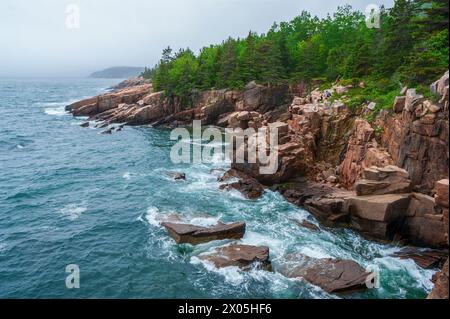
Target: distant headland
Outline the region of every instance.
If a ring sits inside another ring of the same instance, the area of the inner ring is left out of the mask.
[[[91,78],[122,78],[120,79],[133,77],[139,75],[143,72],[145,68],[143,67],[142,67],[117,66],[119,67],[112,67],[99,71],[94,72],[88,76]]]

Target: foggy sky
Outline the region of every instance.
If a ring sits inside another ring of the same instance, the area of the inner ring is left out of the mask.
[[[173,48],[190,47],[195,52],[203,46],[220,42],[228,37],[245,37],[250,29],[259,33],[266,32],[275,21],[288,21],[304,10],[321,17],[347,3],[362,11],[369,4],[384,4],[388,7],[392,6],[393,0],[245,0],[0,0],[0,77],[16,76],[85,76],[94,71],[113,66],[152,66],[158,61],[163,48],[169,45]],[[77,4],[80,9],[80,29],[70,29],[66,27],[66,9],[68,4]]]

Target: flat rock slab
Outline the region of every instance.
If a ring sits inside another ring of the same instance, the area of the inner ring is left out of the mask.
[[[410,200],[410,194],[386,194],[384,195],[360,196],[348,198],[346,202],[347,208],[351,215],[354,215],[360,218],[375,221],[384,222],[388,223],[395,220],[400,217],[407,214],[407,211]]]
[[[285,276],[291,278],[302,278],[310,283],[319,287],[329,293],[347,293],[367,289],[366,280],[370,274],[356,262],[350,260],[332,259],[331,258],[321,259],[312,258],[301,254],[288,255],[285,263],[276,270]]]
[[[448,257],[448,251],[438,250],[426,250],[414,248],[405,248],[400,251],[395,253],[393,256],[402,259],[412,259],[416,264],[425,269],[440,268],[443,266]]]
[[[163,222],[161,225],[165,227],[169,233],[169,234],[178,244],[187,243],[195,245],[197,244],[204,243],[215,240],[232,239],[240,239],[244,236],[246,227],[245,222],[240,222],[229,224],[219,223],[212,227],[205,227],[181,223]]]
[[[200,259],[206,260],[212,262],[217,268],[221,268],[233,266],[237,266],[243,270],[248,270],[254,267],[272,272],[272,267],[269,254],[269,248],[265,246],[237,245],[231,245],[229,246],[221,247],[214,250],[212,254],[200,256]]]

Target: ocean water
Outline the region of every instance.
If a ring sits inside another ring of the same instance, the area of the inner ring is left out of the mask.
[[[125,127],[123,131],[108,135],[100,135],[100,130],[78,126],[84,120],[75,118],[64,111],[64,106],[75,100],[101,93],[117,81],[85,79],[0,79],[0,298],[340,298],[424,298],[432,287],[431,278],[435,271],[421,269],[409,260],[401,260],[390,256],[398,247],[371,242],[348,230],[323,228],[318,234],[300,227],[292,219],[305,219],[317,223],[309,213],[288,203],[279,194],[268,191],[259,201],[246,200],[239,193],[219,191],[217,178],[228,165],[221,163],[186,165],[173,165],[168,155],[174,142],[169,139],[169,131],[143,127]],[[274,269],[281,264],[285,255],[296,252],[316,257],[350,258],[365,266],[377,266],[380,270],[381,288],[342,296],[330,295],[302,280],[288,279],[279,274],[256,270],[243,272],[236,268],[217,269],[197,258],[203,252],[231,242],[226,240],[196,246],[176,245],[158,223],[167,214],[177,214],[187,221],[202,225],[242,220],[247,222],[247,232],[241,243],[269,246]],[[80,268],[80,289],[66,288],[66,267],[74,263]],[[166,175],[171,171],[183,171],[188,179],[184,182],[175,182]]]

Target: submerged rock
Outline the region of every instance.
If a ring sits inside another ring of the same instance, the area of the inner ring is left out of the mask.
[[[320,231],[320,228],[316,225],[306,220],[295,220],[296,223],[300,226],[308,229],[312,231],[316,232]]]
[[[200,259],[212,262],[217,268],[221,268],[233,266],[236,266],[244,270],[248,270],[254,267],[265,270],[272,271],[272,267],[269,254],[269,248],[265,246],[235,245],[216,248],[213,253],[199,257]]]
[[[345,293],[367,289],[366,282],[370,273],[366,272],[365,269],[355,262],[350,260],[334,259],[329,258],[323,259],[313,258],[300,254],[287,255],[286,262],[276,269],[280,273],[289,278],[302,278],[310,283],[319,287],[329,293]]]
[[[168,176],[174,179],[175,180],[186,180],[186,176],[185,173],[179,172],[170,172],[169,171]]]
[[[106,130],[101,132],[101,134],[112,134],[112,130],[114,129],[110,128]]]
[[[216,225],[212,227],[205,227],[188,224],[167,222],[163,222],[161,225],[165,227],[169,233],[170,236],[175,240],[177,244],[189,243],[194,245],[216,240],[231,239],[240,239],[244,236],[246,227],[245,222],[238,222],[231,224],[225,224],[220,222]]]

